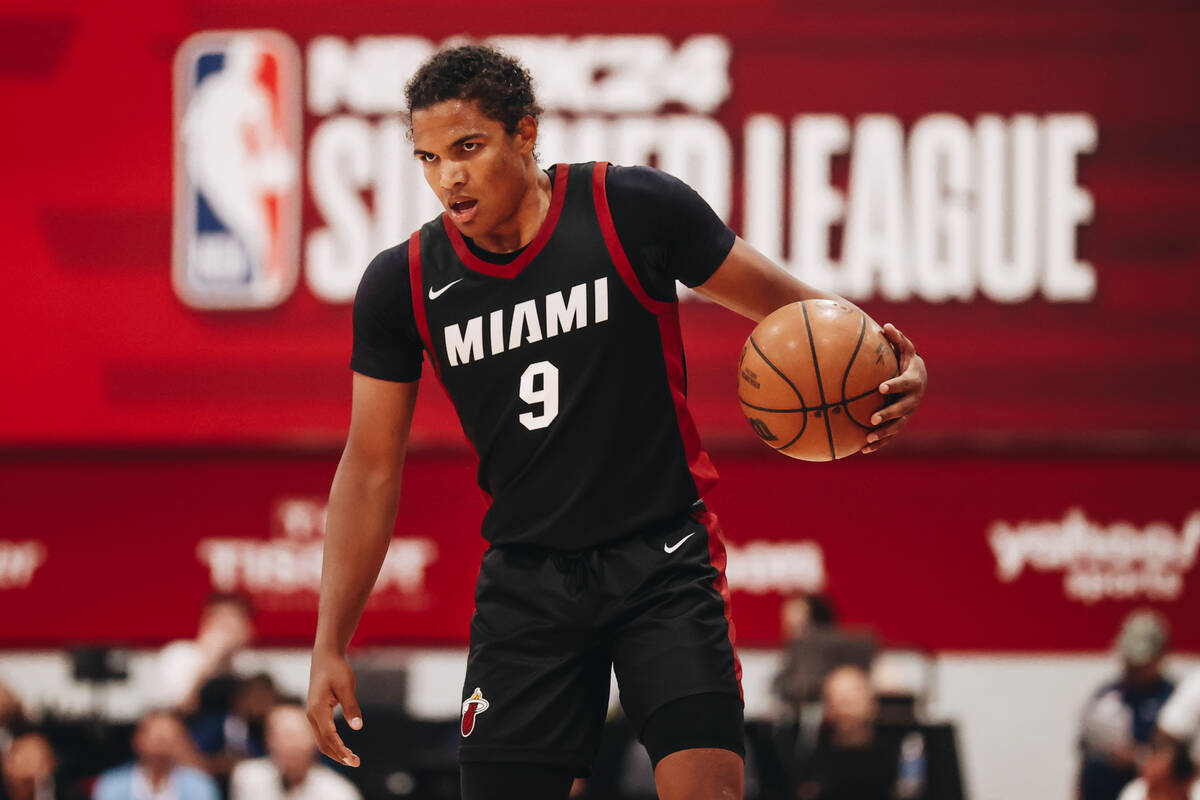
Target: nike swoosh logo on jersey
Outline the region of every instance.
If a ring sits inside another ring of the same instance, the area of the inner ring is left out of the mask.
[[[435,300],[451,287],[462,280],[463,278],[450,282],[450,283],[435,291],[431,286],[428,295],[429,300]]]
[[[664,551],[668,554],[674,553],[680,546],[695,534],[695,532],[693,532],[684,537],[673,545],[666,545],[664,542]]]

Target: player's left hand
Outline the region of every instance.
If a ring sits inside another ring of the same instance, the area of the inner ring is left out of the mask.
[[[883,395],[900,395],[895,401],[885,406],[873,415],[870,421],[875,428],[867,437],[867,443],[860,452],[865,453],[874,452],[887,445],[903,428],[921,401],[927,387],[927,374],[924,360],[918,355],[912,342],[893,324],[887,323],[883,328],[885,336],[893,343],[899,354],[900,375],[881,383],[878,390]]]

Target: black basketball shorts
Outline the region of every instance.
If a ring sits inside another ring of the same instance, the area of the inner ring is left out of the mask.
[[[701,693],[730,694],[741,699],[741,667],[734,652],[734,627],[730,620],[724,544],[716,516],[699,504],[694,512],[672,523],[580,553],[560,553],[530,546],[492,546],[483,557],[478,581],[462,707],[460,762],[573,763],[583,775],[596,754],[607,709],[611,671],[616,673],[623,710],[640,735],[649,716],[671,701]],[[741,741],[740,729],[729,738]]]

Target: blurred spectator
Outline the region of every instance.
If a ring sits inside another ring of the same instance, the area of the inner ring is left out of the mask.
[[[230,800],[361,800],[360,792],[346,779],[326,766],[317,763],[317,753],[304,709],[300,705],[284,704],[273,709],[267,718],[266,738],[269,757],[244,761],[233,770]]]
[[[1120,800],[1200,800],[1200,782],[1197,778],[1197,769],[1200,764],[1200,670],[1187,677],[1172,694],[1159,713],[1157,721],[1157,733],[1153,752],[1142,764],[1139,778],[1130,784],[1120,796]]]
[[[260,673],[237,683],[234,691],[231,710],[225,712],[217,710],[200,713],[188,726],[192,739],[200,753],[205,770],[216,776],[228,776],[236,764],[244,759],[265,756],[266,752],[264,729],[267,716],[280,699],[274,683],[268,674]]]
[[[100,776],[92,795],[93,800],[219,800],[220,793],[216,783],[209,775],[197,769],[184,765],[194,754],[185,728],[177,716],[169,712],[157,711],[143,716],[134,732],[132,744],[136,760],[130,764],[107,771]]]
[[[252,641],[254,634],[251,606],[244,597],[234,594],[214,594],[206,601],[195,640],[182,640],[168,644],[159,655],[159,667],[161,700],[167,707],[186,714],[202,711],[227,711],[230,705],[234,679],[233,661],[235,656]],[[217,695],[210,701],[202,702],[207,686]],[[210,687],[211,682],[220,684]]]
[[[773,679],[772,690],[777,700],[775,724],[770,750],[787,776],[787,785],[795,787],[798,769],[809,763],[816,748],[821,730],[823,686],[832,672],[842,665],[855,665],[867,670],[873,658],[875,647],[872,637],[861,633],[847,632],[838,628],[836,611],[829,599],[819,594],[795,593],[788,597],[780,606],[780,633],[785,647],[780,669]]]
[[[842,666],[830,672],[823,688],[823,718],[815,751],[802,768],[799,777],[797,797],[801,800],[892,800],[898,777],[898,754],[894,745],[881,741],[875,727],[878,706],[866,672],[857,666]]]
[[[2,681],[0,681],[0,754],[5,753],[9,748],[15,739],[28,729],[28,724],[21,701],[14,691]]]
[[[837,622],[833,607],[824,596],[799,592],[788,596],[780,606],[780,639],[786,649],[782,667],[773,682],[773,690],[789,710],[796,711],[797,704],[815,700],[827,673],[820,656],[813,649],[814,631],[831,631]]]
[[[8,749],[0,760],[0,771],[3,775],[2,788],[0,794],[6,800],[55,800],[59,797],[54,776],[56,765],[55,756],[47,739],[39,733],[25,733],[13,739]]]
[[[869,633],[843,630],[836,626],[836,614],[830,601],[822,595],[795,594],[788,598],[781,607],[781,632],[786,648],[782,666],[773,683],[775,692],[786,708],[801,717],[801,705],[819,700],[824,681],[836,667],[850,664],[868,669],[875,655],[876,643]]]
[[[1080,800],[1116,800],[1123,788],[1138,776],[1138,764],[1148,755],[1159,711],[1173,691],[1173,684],[1163,676],[1162,667],[1167,648],[1168,634],[1166,621],[1157,613],[1137,610],[1127,617],[1117,638],[1116,649],[1122,663],[1122,675],[1117,681],[1103,686],[1093,694],[1084,708],[1081,726],[1081,745],[1083,756],[1079,781]]]
[[[801,637],[812,628],[831,628],[835,623],[835,612],[828,598],[818,594],[794,593],[783,601],[780,611],[781,639],[786,643]]]

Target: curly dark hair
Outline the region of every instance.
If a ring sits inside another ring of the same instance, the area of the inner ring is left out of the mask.
[[[528,115],[537,120],[543,110],[536,100],[530,74],[518,61],[494,48],[478,45],[465,45],[436,52],[416,72],[406,86],[405,92],[410,119],[412,112],[452,99],[476,101],[485,115],[501,123],[509,134],[515,134],[521,120]]]

